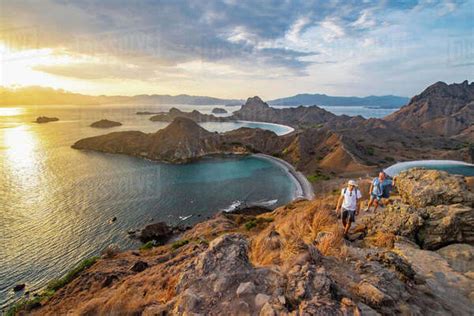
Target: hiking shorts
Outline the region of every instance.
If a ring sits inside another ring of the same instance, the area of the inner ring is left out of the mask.
[[[343,221],[347,221],[348,218],[351,222],[355,222],[355,210],[348,210],[343,208],[342,211],[342,219]]]
[[[372,199],[377,200],[379,202],[381,201],[382,197],[381,195],[376,195],[372,193],[371,194]]]

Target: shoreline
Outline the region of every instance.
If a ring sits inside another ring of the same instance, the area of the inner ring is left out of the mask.
[[[281,136],[289,134],[295,131],[295,128],[291,127],[292,126],[282,124],[266,122],[258,121],[239,120],[235,120],[234,122],[253,123],[261,124],[266,125],[272,125],[286,128],[289,130],[283,134],[278,134],[276,135]]]
[[[269,155],[259,153],[257,154],[253,154],[252,156],[268,160],[278,165],[286,171],[291,177],[296,185],[297,188],[293,195],[293,200],[300,198],[305,198],[309,200],[313,199],[315,196],[311,183],[309,182],[304,174],[294,168],[291,164],[284,160],[279,158],[274,157]]]

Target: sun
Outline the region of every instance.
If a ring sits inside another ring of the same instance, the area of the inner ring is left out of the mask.
[[[0,65],[0,86],[48,86],[54,88],[63,88],[65,85],[74,81],[73,79],[60,77],[36,70],[33,67],[43,65],[67,65],[76,62],[76,57],[61,51],[49,48],[33,49],[28,49],[18,50],[10,47],[4,43],[0,41],[0,54],[1,58]]]

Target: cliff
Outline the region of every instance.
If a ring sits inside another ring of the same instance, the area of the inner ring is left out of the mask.
[[[435,171],[414,170],[400,175],[398,188],[401,195],[392,197],[390,206],[376,214],[364,214],[359,219],[348,240],[343,239],[340,224],[333,211],[337,195],[329,195],[318,200],[293,202],[272,212],[256,215],[218,213],[214,218],[198,224],[178,237],[174,242],[147,250],[121,252],[106,251],[98,261],[56,292],[52,297],[30,307],[29,313],[39,315],[76,314],[80,315],[111,314],[164,315],[375,315],[413,314],[418,315],[470,315],[474,309],[473,265],[474,249],[473,194],[466,185],[464,178]]]

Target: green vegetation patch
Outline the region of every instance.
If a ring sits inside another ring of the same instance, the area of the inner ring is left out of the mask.
[[[148,241],[148,242],[140,246],[139,250],[148,250],[154,247],[155,245],[153,241]]]
[[[273,222],[274,220],[273,218],[259,217],[260,218],[255,218],[250,220],[244,224],[245,229],[249,231],[250,230],[256,227],[260,224]]]
[[[189,243],[189,240],[187,239],[182,239],[184,240],[179,240],[172,243],[171,246],[172,249],[175,250]]]
[[[9,308],[5,315],[8,316],[13,316],[22,311],[30,311],[33,309],[41,306],[41,302],[48,300],[53,296],[55,292],[69,283],[78,276],[81,272],[85,270],[94,264],[100,257],[95,256],[84,260],[74,268],[68,272],[65,276],[59,279],[55,279],[49,282],[45,289],[38,295],[30,299],[23,298],[17,302]]]
[[[69,283],[78,276],[81,272],[85,270],[94,264],[94,263],[100,258],[96,256],[94,257],[88,258],[82,261],[81,263],[71,270],[63,277],[59,279],[55,279],[49,282],[46,288],[46,290],[55,292]]]
[[[331,179],[330,178],[330,176],[323,174],[319,172],[316,172],[315,174],[307,176],[307,179],[311,182],[323,181]]]

